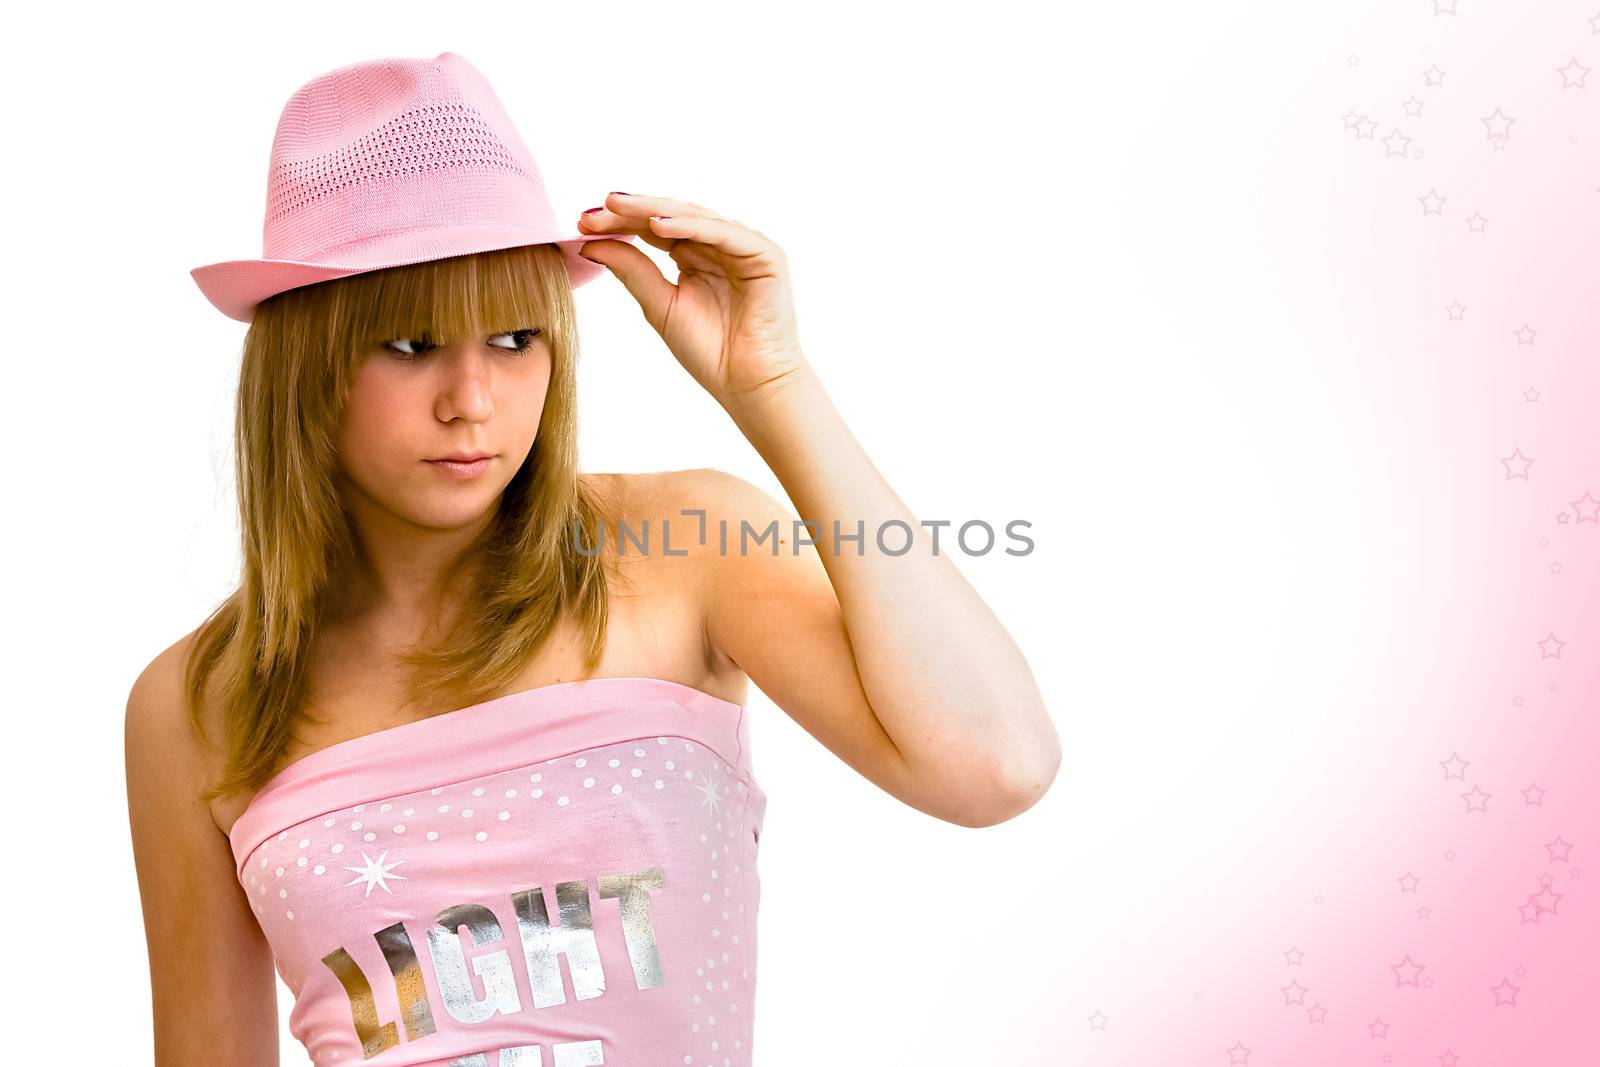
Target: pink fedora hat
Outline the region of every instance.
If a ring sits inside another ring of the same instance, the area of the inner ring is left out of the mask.
[[[249,323],[258,302],[292,288],[384,268],[515,246],[549,243],[561,248],[574,289],[606,270],[576,253],[589,240],[619,239],[619,235],[583,233],[558,225],[537,166],[485,77],[461,56],[446,51],[432,58],[389,58],[348,65],[319,76],[295,91],[280,115],[269,161],[262,258],[204,264],[190,272],[205,297],[229,317]]]

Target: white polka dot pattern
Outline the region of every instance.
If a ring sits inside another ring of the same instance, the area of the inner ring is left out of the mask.
[[[676,1063],[730,1067],[751,1062],[758,895],[756,853],[766,800],[750,769],[744,708],[683,685],[650,678],[603,678],[530,690],[334,745],[289,766],[260,790],[231,832],[241,882],[295,1000],[289,1026],[317,1064],[356,1063],[381,1053],[384,1064]]]

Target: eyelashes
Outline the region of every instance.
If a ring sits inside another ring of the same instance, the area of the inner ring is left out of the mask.
[[[430,334],[424,333],[418,338],[399,338],[383,342],[381,346],[391,354],[401,357],[401,361],[414,361],[438,346],[432,340]],[[525,353],[531,350],[537,337],[542,334],[542,328],[525,328],[491,335],[491,343],[494,338],[506,337],[513,338],[516,343],[512,346],[498,345],[493,346],[517,353]],[[400,345],[409,346],[409,348],[395,347]]]

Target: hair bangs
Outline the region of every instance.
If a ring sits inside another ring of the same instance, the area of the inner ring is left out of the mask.
[[[336,318],[349,333],[342,340],[358,355],[389,340],[427,337],[433,344],[446,345],[526,329],[540,329],[544,336],[569,336],[573,324],[567,320],[571,305],[570,279],[560,250],[552,245],[528,245],[394,267],[339,279],[341,312]]]

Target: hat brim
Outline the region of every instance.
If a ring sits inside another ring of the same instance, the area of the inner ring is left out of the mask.
[[[605,266],[577,255],[580,245],[595,240],[632,240],[635,234],[549,234],[515,227],[454,227],[420,234],[410,233],[346,249],[336,263],[267,259],[233,260],[204,265],[190,270],[191,276],[210,303],[232,319],[251,323],[256,305],[271,296],[297,287],[371,271],[475,253],[536,244],[555,244],[562,252],[574,290],[606,271]]]

